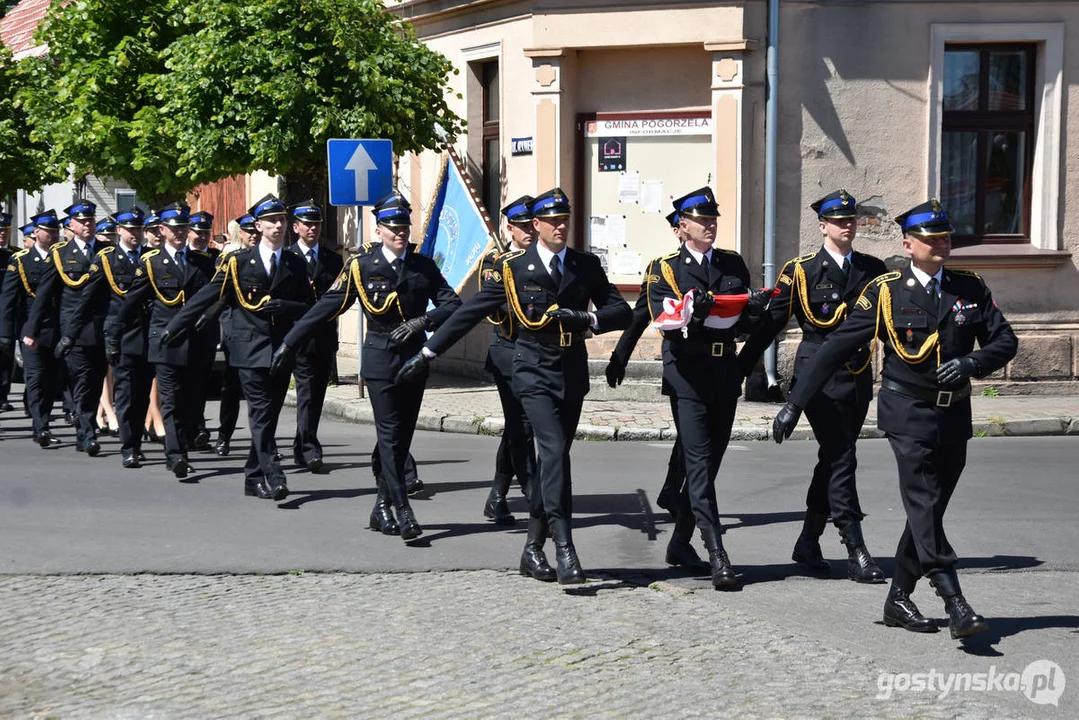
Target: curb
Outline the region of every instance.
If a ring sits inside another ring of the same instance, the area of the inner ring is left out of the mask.
[[[1079,436],[1079,418],[1059,417],[1055,418],[1016,420],[1012,421],[974,422],[972,428],[974,437],[1012,437]],[[461,416],[420,412],[416,429],[431,431],[461,434],[499,436],[504,428],[504,419],[500,416]],[[574,439],[590,441],[673,441],[677,434],[674,428],[657,428],[617,427],[580,424]],[[359,424],[374,425],[373,413],[369,405],[330,399],[326,399],[322,414],[338,420]],[[731,441],[743,442],[771,440],[771,429],[764,427],[734,425],[731,434]],[[859,438],[881,439],[886,436],[874,425],[864,425]],[[806,428],[794,430],[789,441],[813,440],[812,430]],[[283,404],[288,407],[296,407],[295,391],[290,389]]]

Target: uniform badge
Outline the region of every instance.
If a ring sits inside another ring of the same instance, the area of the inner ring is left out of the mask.
[[[253,258],[248,262],[252,265],[254,265],[256,264],[256,260]]]
[[[864,296],[860,296],[856,304],[856,307],[863,310],[869,310],[872,306],[869,299],[863,295]]]
[[[534,264],[530,264],[527,266],[527,270],[532,271],[536,268],[535,267]]]
[[[95,272],[99,269],[98,265],[94,264],[91,264],[90,268],[90,272]]]
[[[168,258],[164,258],[163,260],[163,264],[167,264],[166,265],[170,262]]]
[[[792,283],[792,279],[786,275],[781,275],[779,278],[779,284],[784,284],[789,285]]]
[[[966,316],[961,312],[954,314],[954,322],[958,325],[963,325],[967,320]]]
[[[688,257],[686,257],[685,260],[685,264],[689,265],[692,261],[692,258]]]
[[[912,343],[914,339],[914,335],[913,330],[908,328],[906,331],[906,343]]]
[[[909,278],[906,283],[908,287],[913,287],[915,284],[915,279],[913,278]]]
[[[492,270],[490,273],[490,279],[496,282],[500,283],[502,280],[500,273],[498,271]]]
[[[135,273],[136,277],[141,277],[143,274],[142,268],[140,267],[138,268],[137,268]]]
[[[651,284],[657,283],[660,281],[660,277],[658,275],[650,274],[646,278],[646,283]]]
[[[821,309],[822,313],[827,314],[831,313],[830,312],[831,308],[831,304],[826,302],[822,304]]]

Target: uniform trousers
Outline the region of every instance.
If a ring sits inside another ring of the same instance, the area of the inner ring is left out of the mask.
[[[406,467],[425,389],[425,382],[402,385],[395,385],[392,379],[365,379],[376,425],[377,447],[381,477],[386,484],[394,506],[402,506],[406,500]]]
[[[697,398],[671,396],[672,412],[683,451],[686,481],[679,498],[678,514],[692,510],[699,528],[720,526],[715,487],[715,480],[729,441],[737,406],[737,396],[706,401]]]
[[[24,370],[27,408],[32,421],[33,433],[35,437],[50,429],[51,415],[56,398],[56,394],[61,386],[60,371],[64,364],[53,356],[53,349],[40,346],[34,351],[23,344],[22,351]]]
[[[918,578],[952,570],[956,562],[956,555],[944,532],[943,517],[966,463],[967,440],[945,445],[907,435],[889,433],[888,437],[897,461],[901,497],[907,516],[907,521],[896,550],[894,584],[908,592],[913,591]]]
[[[523,488],[534,476],[536,464],[533,429],[522,404],[512,389],[511,378],[497,371],[494,376],[504,418],[504,428],[496,455],[495,473],[505,477],[517,477],[518,482]]]
[[[122,451],[138,452],[141,448],[145,419],[150,403],[150,395],[154,374],[154,368],[144,356],[121,354],[119,362],[114,368],[114,404],[120,424],[119,435]]]
[[[237,368],[243,394],[247,402],[251,445],[244,469],[245,479],[249,485],[264,478],[269,485],[273,486],[284,482],[284,473],[276,457],[277,447],[275,437],[279,416],[289,387],[289,373],[271,374],[267,368]]]
[[[101,346],[74,346],[65,359],[69,375],[69,383],[77,419],[76,430],[76,445],[82,448],[95,439],[96,415],[108,366]]]
[[[519,398],[533,430],[538,460],[530,498],[530,513],[532,517],[556,520],[572,518],[572,490],[570,453],[583,405],[584,395],[565,396],[561,398],[545,393],[523,393]]]
[[[305,463],[316,457],[322,457],[322,447],[317,436],[332,368],[333,354],[309,351],[297,354],[294,370],[296,396],[297,428],[293,443],[294,456]]]
[[[869,401],[853,403],[837,400],[818,392],[806,406],[805,413],[819,445],[818,456],[806,498],[806,506],[809,511],[831,516],[836,527],[843,528],[864,518],[860,505],[856,485],[856,443],[869,408]]]
[[[230,440],[235,431],[239,419],[240,403],[243,395],[237,369],[229,364],[229,353],[226,345],[224,351],[225,361],[219,409],[219,418],[218,439]]]
[[[174,463],[186,458],[189,447],[198,431],[198,397],[205,394],[206,374],[204,368],[197,368],[187,365],[182,366],[160,363],[155,365],[155,372],[158,382],[159,401],[165,432],[164,444],[167,462]]]

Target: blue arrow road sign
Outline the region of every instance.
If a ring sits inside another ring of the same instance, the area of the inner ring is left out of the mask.
[[[387,139],[328,139],[327,144],[329,197],[330,204],[335,206],[372,205],[393,191],[393,152],[392,141]]]

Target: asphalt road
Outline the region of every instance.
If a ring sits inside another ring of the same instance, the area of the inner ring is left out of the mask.
[[[1036,659],[1054,661],[1073,682],[1056,706],[1034,704],[1017,692],[978,697],[1006,717],[1076,717],[1079,680],[1079,572],[1074,553],[1079,544],[1079,488],[1076,483],[1079,440],[1060,438],[978,438],[971,442],[967,468],[947,515],[948,536],[961,558],[961,578],[968,600],[991,621],[991,630],[964,647],[942,634],[923,636],[885,628],[879,619],[887,586],[862,586],[847,581],[842,571],[845,554],[834,530],[828,529],[822,544],[833,565],[832,579],[807,578],[788,559],[800,526],[807,480],[816,456],[811,442],[741,444],[730,447],[717,484],[727,550],[744,583],[741,593],[714,593],[706,580],[666,568],[662,557],[671,524],[652,504],[666,467],[669,443],[579,443],[574,446],[575,538],[582,564],[600,588],[611,583],[689,593],[802,638],[878,661],[895,672],[988,672],[1020,672]],[[410,545],[365,529],[375,492],[368,463],[374,428],[324,421],[322,433],[329,473],[315,475],[286,466],[292,495],[280,504],[243,496],[240,470],[246,448],[240,429],[230,458],[193,454],[194,475],[182,483],[164,470],[159,446],[147,445],[150,463],[141,470],[122,470],[116,439],[105,438],[103,455],[91,459],[66,446],[43,452],[26,437],[26,422],[8,412],[0,420],[0,572],[12,576],[78,573],[234,574],[308,572],[385,573],[515,569],[524,539],[523,521],[510,530],[485,521],[480,512],[488,489],[497,439],[480,436],[418,432],[413,447],[427,491],[412,503],[426,534]],[[890,556],[903,524],[892,453],[886,441],[869,439],[859,445],[859,483],[867,544],[889,576],[893,566]],[[943,617],[940,603],[925,583],[913,596],[927,615]],[[283,414],[278,442],[287,449],[294,416]],[[510,508],[523,519],[524,501],[515,489]],[[74,433],[63,427],[60,438],[71,442]]]

